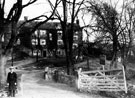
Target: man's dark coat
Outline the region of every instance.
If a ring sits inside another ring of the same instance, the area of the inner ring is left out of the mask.
[[[10,73],[12,72],[9,72],[7,78],[7,83],[9,83],[9,90],[15,90],[16,88],[15,82],[16,84],[17,82],[17,74],[14,72]]]

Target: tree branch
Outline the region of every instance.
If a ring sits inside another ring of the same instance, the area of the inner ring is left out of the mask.
[[[45,15],[42,15],[38,16],[34,18],[24,21],[18,28],[19,29],[22,27],[27,23],[31,22],[35,20],[39,20],[39,18],[46,17],[44,18],[49,18]]]
[[[24,8],[36,2],[38,0],[30,0],[27,4],[23,5],[22,4],[22,8]]]
[[[58,5],[60,2],[57,2],[60,0],[56,0],[55,5],[53,11],[49,17],[48,17],[44,15],[47,19],[37,24],[31,32],[32,33],[40,26],[45,23],[49,21],[50,20],[52,20],[56,18],[52,18]],[[49,0],[48,0],[49,2],[51,1]]]
[[[75,18],[78,14],[78,12],[79,12],[81,7],[85,0],[82,0],[74,16]]]
[[[18,20],[20,17],[22,10],[22,0],[17,0],[17,1],[10,10],[9,14],[8,15],[6,20],[9,22],[10,21],[18,21]]]
[[[4,9],[5,5],[5,0],[3,0],[3,3],[1,8]]]
[[[59,15],[57,8],[56,10],[55,7],[50,0],[48,0],[49,3],[51,7],[52,11],[54,11],[55,8],[55,11],[54,13],[55,15],[58,19],[59,20],[62,22],[60,14]],[[57,4],[56,2],[55,5],[58,4],[56,5],[60,4],[61,1],[62,0],[58,1],[60,0],[57,0]]]
[[[1,22],[4,18],[4,13],[5,15],[4,10],[5,0],[4,0],[2,4],[1,3],[0,1],[0,20]]]

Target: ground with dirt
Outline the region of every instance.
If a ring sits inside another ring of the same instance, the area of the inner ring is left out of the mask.
[[[17,64],[15,64],[17,68],[15,71],[20,74],[21,72],[22,74],[20,85],[21,89],[18,90],[18,93],[17,93],[15,98],[108,98],[106,97],[105,97],[98,95],[90,93],[78,92],[76,89],[76,88],[71,87],[65,84],[60,83],[56,83],[53,81],[47,81],[43,79],[43,71],[45,70],[41,69],[40,70],[36,68],[32,62],[30,63],[32,64],[28,64],[27,65],[28,61],[30,62],[30,61],[31,60],[19,62],[19,66],[17,62]],[[3,97],[1,98],[5,98],[7,97]],[[24,62],[25,64],[23,64]],[[22,67],[23,66],[25,67]]]
[[[52,81],[47,81],[43,79],[43,71],[39,70],[34,70],[32,71],[26,71],[22,76],[22,80],[21,84],[22,88],[17,95],[16,98],[104,98],[106,97],[102,97],[98,95],[90,94],[86,93],[78,92],[77,91],[75,88],[71,87],[67,86],[69,85],[58,83],[56,83]]]

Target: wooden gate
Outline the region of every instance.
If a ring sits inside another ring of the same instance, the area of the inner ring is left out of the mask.
[[[92,91],[90,90],[103,91],[125,91],[126,94],[127,92],[127,86],[125,76],[124,66],[122,69],[106,70],[101,70],[91,71],[79,72],[78,75],[79,76],[78,81],[78,89],[83,90]]]

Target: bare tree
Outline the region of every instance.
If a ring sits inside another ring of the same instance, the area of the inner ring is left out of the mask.
[[[94,30],[97,32],[98,32],[102,33],[102,37],[100,38],[104,38],[101,40],[105,41],[105,38],[109,38],[106,40],[110,39],[111,42],[112,40],[113,46],[113,57],[112,64],[113,66],[113,62],[116,60],[118,51],[126,48],[122,48],[125,47],[124,44],[125,46],[128,40],[126,35],[127,35],[125,31],[126,27],[127,26],[122,24],[125,24],[123,20],[123,16],[125,8],[125,2],[123,2],[122,9],[120,13],[116,8],[117,4],[114,6],[111,4],[104,2],[97,3],[96,1],[89,1],[87,2],[91,5],[87,6],[86,4],[87,11],[88,9],[88,12],[91,12],[93,16],[94,16],[96,21],[95,25],[93,29]],[[122,53],[124,53],[123,51]]]
[[[123,65],[126,66],[127,58],[128,60],[128,55],[130,55],[133,50],[134,44],[134,38],[135,28],[134,30],[135,22],[135,9],[134,0],[133,1],[131,0],[127,1],[125,1],[124,12],[123,16],[123,20],[122,24],[126,27],[125,28],[123,31],[120,35],[121,35],[121,38],[122,40],[120,44],[121,56],[123,58],[122,62],[123,60]]]
[[[42,25],[45,23],[46,23],[50,20],[54,20],[55,19],[54,16],[56,9],[61,1],[62,0],[56,0],[54,3],[53,9],[54,10],[50,11],[50,15],[48,16],[44,14],[31,19],[25,21],[18,27],[18,31],[21,30],[22,27],[26,25],[28,24],[26,23],[31,23],[31,22],[36,20],[40,20],[41,17],[42,21],[39,21],[35,22],[35,23],[31,29],[29,33],[31,35]],[[37,50],[38,48],[36,59],[37,63],[38,61],[38,55],[40,44],[40,40],[38,36],[38,43]],[[46,0],[50,3],[52,1],[48,0]],[[48,51],[50,51],[49,49]],[[54,40],[54,37],[53,38]]]
[[[134,30],[135,22],[135,8],[134,1],[127,1],[126,3],[125,10],[124,19],[126,27],[126,30],[124,30],[128,33],[129,39],[128,49],[129,51],[133,48],[134,44],[134,38],[135,28]]]
[[[61,4],[63,12],[62,11],[62,15],[61,15],[59,10],[57,9],[55,13],[55,15],[58,19],[60,21],[63,35],[63,39],[65,50],[66,55],[67,67],[67,73],[70,74],[71,74],[74,67],[72,61],[72,53],[73,37],[74,32],[75,28],[74,30],[75,26],[74,23],[77,16],[84,2],[84,0],[80,0],[78,3],[77,0],[61,0]],[[52,8],[53,11],[54,8],[51,2],[50,3],[50,4]],[[68,22],[69,17],[70,17],[70,21]]]
[[[45,15],[41,15],[34,18],[26,21],[18,27],[18,22],[24,8],[25,8],[30,5],[34,3],[39,0],[29,0],[26,4],[22,4],[22,0],[18,0],[15,2],[13,2],[13,5],[10,10],[8,14],[4,14],[8,12],[5,12],[5,1],[7,0],[1,0],[0,3],[0,30],[1,28],[0,33],[0,89],[3,89],[4,87],[5,81],[6,79],[5,74],[6,70],[5,72],[5,67],[8,57],[12,51],[12,49],[15,43],[17,38],[18,38],[19,33],[18,33],[21,28],[22,27],[27,23],[32,21],[37,20],[40,18],[45,18],[44,20],[35,25],[31,31],[30,32],[31,34],[40,26],[44,23],[45,23],[51,19],[53,19],[53,17],[55,10],[56,9],[58,4],[59,4],[59,0],[56,0],[55,4],[54,9],[51,13],[50,16]],[[47,0],[49,1],[51,0]]]
[[[16,26],[17,28],[17,23],[21,15],[23,9],[28,6],[36,2],[38,0],[29,0],[29,2],[26,2],[28,3],[23,5],[22,2],[22,0],[18,0],[14,3],[9,12],[6,16],[5,13],[6,13],[5,10],[5,1],[7,0],[1,0],[0,3],[0,30],[1,28],[0,33],[0,89],[3,89],[5,82],[5,65],[7,61],[7,57],[9,56],[9,52],[10,53],[12,48],[15,41],[15,40],[17,33]]]
[[[98,31],[99,31],[103,33],[103,35],[106,35],[106,33],[109,33],[110,39],[112,36],[113,44],[113,54],[115,58],[113,59],[116,59],[116,55],[118,50],[118,38],[117,31],[118,29],[116,20],[118,15],[117,11],[111,6],[106,3],[97,4],[94,2],[89,2],[90,6],[89,11],[91,11],[96,18],[97,24],[96,22],[97,30]]]

